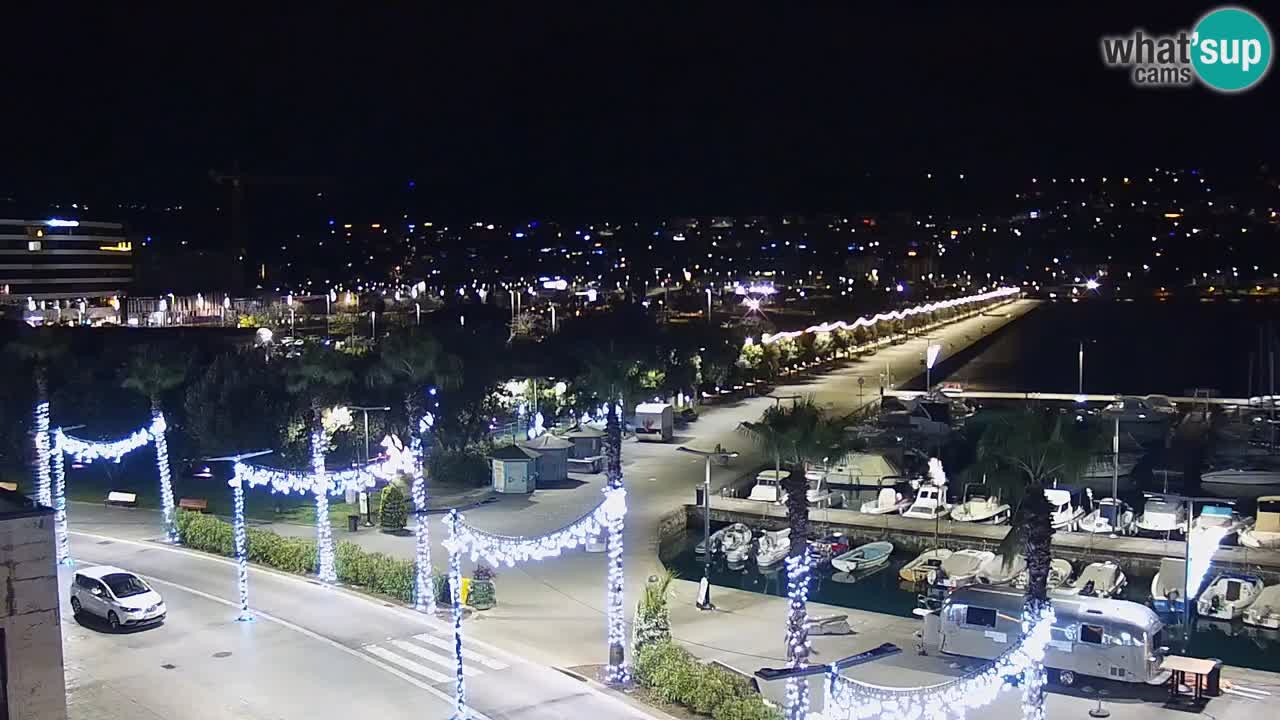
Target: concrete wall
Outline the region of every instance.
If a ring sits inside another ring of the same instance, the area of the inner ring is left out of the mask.
[[[0,625],[5,631],[8,680],[7,687],[9,717],[15,720],[66,720],[67,716],[52,511],[7,516],[0,514],[0,590],[3,594],[3,604],[0,608]]]

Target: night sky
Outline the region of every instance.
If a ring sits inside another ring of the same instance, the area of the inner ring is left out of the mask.
[[[58,193],[163,201],[211,191],[207,171],[240,162],[247,172],[277,176],[325,176],[358,197],[412,191],[427,208],[498,213],[632,211],[663,213],[816,209],[882,202],[910,206],[909,198],[885,196],[922,172],[965,173],[975,187],[1003,187],[1025,173],[1123,171],[1163,163],[1240,170],[1276,156],[1280,81],[1274,72],[1250,93],[1228,97],[1197,88],[1159,91],[1133,88],[1124,73],[1102,68],[1097,38],[1141,27],[1157,33],[1188,27],[1213,3],[1149,2],[1099,3],[912,3],[886,2],[870,8],[761,11],[735,4],[694,11],[614,10],[615,3],[502,6],[458,14],[356,11],[265,14],[259,9],[202,14],[158,5],[146,11],[118,4],[45,17],[11,17],[3,46],[6,90],[0,129],[0,195],[41,196]],[[1276,31],[1280,16],[1253,2]]]

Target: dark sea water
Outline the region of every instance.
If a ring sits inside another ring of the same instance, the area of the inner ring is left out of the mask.
[[[1188,395],[1191,388],[1212,388],[1227,397],[1264,394],[1271,385],[1265,353],[1259,361],[1259,329],[1271,322],[1280,333],[1280,301],[1144,301],[1124,302],[1095,300],[1081,302],[1049,301],[1008,327],[974,354],[960,357],[943,368],[949,381],[961,382],[973,390],[1076,392],[1079,346],[1084,341],[1084,389],[1085,393]],[[1280,365],[1280,350],[1275,361]]]

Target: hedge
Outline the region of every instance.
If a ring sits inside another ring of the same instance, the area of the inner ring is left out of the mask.
[[[335,568],[339,582],[360,586],[370,591],[391,597],[407,605],[414,602],[415,572],[414,561],[398,559],[382,553],[368,552],[352,542],[339,542],[335,549]],[[314,540],[280,535],[271,531],[247,528],[248,559],[252,562],[288,572],[306,574],[315,572],[316,544]],[[233,525],[214,516],[182,510],[178,515],[177,522],[180,541],[187,547],[226,556],[234,556]],[[433,576],[433,586],[438,600],[445,597],[443,576]]]
[[[719,720],[777,720],[782,717],[779,711],[767,705],[744,678],[717,666],[703,664],[685,650],[669,641],[644,645],[635,655],[635,678],[640,685],[650,690],[661,701],[682,706],[695,713]]]

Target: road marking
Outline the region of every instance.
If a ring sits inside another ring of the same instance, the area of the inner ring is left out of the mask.
[[[1251,688],[1244,686],[1232,683],[1230,689],[1233,689],[1243,691],[1247,693],[1256,693],[1269,696],[1271,693],[1264,690]]]
[[[272,622],[332,647],[340,651],[362,660],[404,680],[450,704],[454,702],[452,695],[443,692],[375,658],[293,623],[260,611],[253,611],[255,617]],[[145,575],[139,575],[150,582],[176,588],[180,590],[238,610],[239,604],[181,584]],[[489,720],[486,716],[472,709],[472,716]]]
[[[495,670],[503,670],[508,668],[508,665],[464,647],[463,651],[463,655],[465,659],[476,661],[485,666]],[[451,652],[455,651],[452,641],[425,633],[413,636],[417,640],[423,641]]]
[[[1223,690],[1223,692],[1246,698],[1248,699],[1261,701],[1266,699],[1266,698],[1269,693],[1265,694],[1256,691],[1248,692],[1242,691],[1237,688],[1228,688]]]
[[[442,683],[450,682],[451,678],[445,675],[406,658],[385,648],[374,645],[365,647],[364,651],[390,662],[394,663],[408,670],[435,682]]]
[[[444,656],[419,645],[402,640],[394,640],[389,643],[395,647],[410,653],[430,662],[437,664],[449,670],[453,670],[455,666],[453,656]],[[464,662],[463,667],[464,676],[471,677],[478,675],[479,671],[469,667]]]

